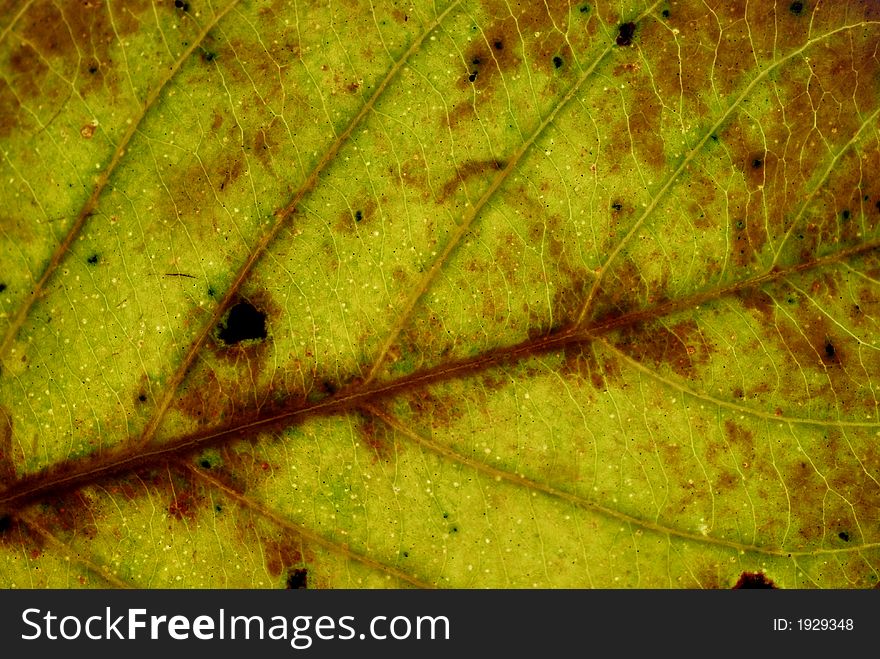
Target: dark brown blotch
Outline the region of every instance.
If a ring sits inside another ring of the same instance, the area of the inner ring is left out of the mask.
[[[286,582],[286,589],[308,589],[308,571],[304,568],[298,568],[293,570],[288,574],[288,578]]]
[[[744,571],[740,576],[733,589],[778,589],[777,585],[762,572],[752,572]]]
[[[616,44],[619,46],[629,46],[631,45],[636,32],[636,24],[633,22],[627,22],[620,25],[618,29],[618,34],[616,40]]]

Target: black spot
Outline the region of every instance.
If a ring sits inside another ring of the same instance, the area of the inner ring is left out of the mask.
[[[330,395],[334,395],[338,390],[335,384],[329,380],[324,380],[321,384],[321,389],[325,394]]]
[[[719,137],[715,134],[713,134],[709,137],[715,142],[718,142]]]
[[[501,40],[498,40],[494,41],[493,46],[496,50],[502,50],[503,48],[503,43]]]
[[[826,339],[825,347],[824,348],[826,356],[828,360],[834,361],[836,356],[836,351],[834,346],[830,339]]]
[[[217,56],[216,52],[208,51],[203,51],[202,56],[203,61],[207,62],[211,62],[215,60]]]
[[[849,534],[845,531],[841,531],[838,535],[839,538],[845,542],[849,542],[850,538]]]
[[[774,589],[778,587],[762,573],[757,573],[743,572],[733,588],[736,589]]]
[[[210,285],[206,293],[210,296],[208,297],[215,297],[216,293],[215,289],[211,286]]]
[[[403,552],[403,557],[408,558],[409,556],[408,552]]]
[[[760,169],[763,165],[763,160],[758,158],[756,158],[752,160],[752,168],[755,169]]]
[[[591,8],[590,5],[585,3],[586,4],[582,4],[579,8],[580,13],[584,14],[589,13]]]
[[[289,573],[286,584],[286,589],[307,589],[308,573],[307,569],[295,569]]]
[[[0,518],[0,535],[4,534],[4,533],[10,529],[12,525],[12,521],[10,515],[6,515]]]
[[[622,204],[619,202],[615,202],[610,206],[613,210],[618,212],[622,210]]]
[[[804,9],[804,5],[803,2],[796,1],[791,4],[789,8],[790,12],[795,15],[801,15]]]
[[[5,283],[0,283],[0,293],[1,293],[6,290],[7,286]]]
[[[94,74],[97,73],[98,69],[98,67],[94,65],[91,65],[88,70],[90,74]]]
[[[222,506],[218,504],[216,505],[215,506],[215,511],[219,513],[220,512],[222,512]]]
[[[99,260],[99,256],[97,254],[93,254],[87,258],[87,263],[93,265],[97,264]]]
[[[188,12],[189,10],[189,5],[188,3],[183,1],[184,0],[175,0],[174,4],[176,8],[183,10],[184,12]]]
[[[227,316],[225,323],[221,325],[218,334],[218,338],[227,345],[234,345],[246,340],[261,340],[266,338],[267,334],[265,314],[247,302],[239,302],[232,307]]]
[[[147,398],[147,397],[144,393],[140,393],[138,397],[138,401],[142,402],[146,402]]]
[[[458,528],[456,526],[452,526],[450,530],[451,533],[456,533],[458,532]]]
[[[354,218],[356,222],[361,222],[363,218],[363,214],[361,210],[356,210]]]
[[[879,212],[880,210],[880,200],[878,200],[875,205],[876,209],[877,208]]]
[[[563,62],[562,58],[558,56],[554,56],[552,60],[553,63],[555,68],[561,68],[563,64]]]
[[[475,82],[477,76],[477,72],[474,72],[468,76],[469,81],[473,83],[474,82]]]
[[[670,15],[670,10],[668,9],[664,9],[661,13],[664,18],[668,18]]]
[[[736,225],[735,225],[738,230],[741,230],[745,228],[745,224],[744,220],[741,219],[737,220]]]
[[[849,210],[844,210],[841,214],[842,219],[845,221],[850,219],[851,214]]]
[[[443,513],[443,518],[446,519],[448,519],[449,515],[448,511]]]
[[[631,45],[633,36],[634,36],[636,29],[636,24],[632,22],[627,22],[619,26],[619,33],[616,39],[617,46],[627,46]]]
[[[472,64],[479,66],[482,63],[480,58],[478,57],[474,57],[472,61]]]
[[[209,469],[211,468],[211,464],[209,460],[205,459],[204,459],[200,461],[200,466],[205,469]]]

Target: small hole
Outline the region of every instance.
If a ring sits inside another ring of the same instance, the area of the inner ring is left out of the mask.
[[[558,56],[554,56],[552,60],[553,63],[555,68],[561,68],[563,64],[563,62],[562,58]]]
[[[471,73],[468,78],[469,80],[469,81],[473,83],[476,80],[477,74],[476,72]]]

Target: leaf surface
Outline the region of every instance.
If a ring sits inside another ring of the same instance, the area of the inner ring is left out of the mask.
[[[7,2],[0,15],[0,168],[0,583],[8,587],[731,587],[746,573],[760,573],[780,587],[872,587],[880,567],[880,409],[877,398],[880,165],[880,10],[871,2],[737,3],[431,3],[75,2]]]

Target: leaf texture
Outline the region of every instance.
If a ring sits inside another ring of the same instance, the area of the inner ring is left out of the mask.
[[[880,229],[880,5],[856,0],[795,2],[394,2],[89,2],[7,1],[0,11],[0,368],[0,584],[9,587],[574,587],[731,588],[744,573],[760,573],[779,587],[873,587],[880,568],[880,345]]]

